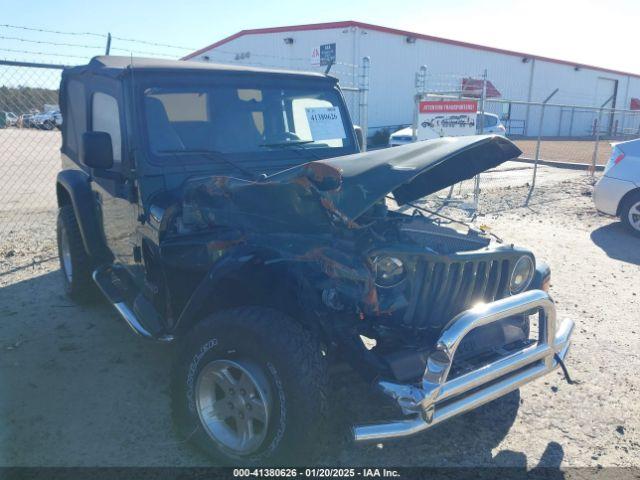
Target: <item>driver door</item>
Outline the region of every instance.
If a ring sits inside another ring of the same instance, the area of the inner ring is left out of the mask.
[[[134,245],[137,211],[137,202],[132,198],[129,177],[130,172],[123,160],[124,117],[116,92],[106,90],[94,92],[90,102],[90,130],[108,133],[111,137],[114,160],[113,166],[106,176],[93,175],[92,187],[96,193],[101,216],[103,229],[108,247],[116,258],[117,262],[130,268],[134,263]]]

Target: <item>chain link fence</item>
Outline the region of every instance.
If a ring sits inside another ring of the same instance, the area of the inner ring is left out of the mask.
[[[495,126],[488,115],[492,114],[505,129],[506,136],[514,141],[523,152],[520,158],[432,195],[426,202],[433,208],[454,210],[466,216],[481,215],[526,205],[536,201],[536,196],[543,195],[549,185],[566,179],[592,177],[606,164],[611,152],[610,143],[640,136],[640,111],[608,108],[609,104],[581,105],[553,103],[553,97],[536,102],[496,95],[497,90],[486,70],[465,75],[432,73],[425,66],[415,73],[415,91],[406,93],[419,99],[475,99],[484,124],[478,123],[477,132],[489,132]],[[8,245],[20,244],[29,249],[45,230],[51,239],[55,230],[55,179],[59,166],[60,133],[58,128],[62,120],[58,108],[58,86],[63,65],[0,61],[0,234],[5,240],[0,245],[0,258],[14,254]],[[357,64],[336,63],[329,68],[330,73],[338,77],[353,121],[372,137],[374,133],[367,127],[370,60],[365,57]],[[265,59],[255,56],[243,62],[248,65],[309,70],[308,59]],[[549,168],[546,162],[558,162],[579,167],[575,170]],[[326,72],[329,66],[316,66],[314,70]],[[229,59],[217,58],[210,61],[229,63]]]
[[[419,102],[425,100],[476,100],[477,106],[476,133],[500,133],[511,139],[523,152],[519,158],[435,194],[425,201],[433,208],[464,216],[484,215],[507,209],[549,201],[552,187],[566,195],[577,195],[582,192],[569,192],[561,186],[569,180],[589,184],[594,182],[611,155],[611,144],[640,136],[640,110],[610,108],[614,97],[601,104],[589,105],[554,103],[554,98],[559,89],[551,89],[544,101],[527,101],[522,99],[526,92],[515,92],[513,97],[503,96],[486,70],[464,74],[431,72],[424,65],[415,74],[415,99],[413,128],[417,128],[417,114]]]
[[[60,154],[61,136],[59,128],[62,120],[58,108],[58,90],[63,66],[55,65],[0,61],[0,236],[3,240],[0,244],[0,263],[9,262],[13,256],[23,256],[37,262],[38,255],[42,253],[43,235],[49,240],[48,245],[53,244],[50,240],[54,237],[56,204],[55,193],[55,179],[60,167]]]

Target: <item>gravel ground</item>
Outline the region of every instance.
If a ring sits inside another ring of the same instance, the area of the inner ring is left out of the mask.
[[[519,398],[514,395],[413,438],[380,446],[354,446],[341,439],[340,430],[352,419],[366,419],[378,414],[378,405],[368,400],[366,387],[348,369],[334,371],[332,438],[333,449],[318,445],[325,453],[320,462],[330,465],[525,466],[640,466],[639,356],[640,348],[640,257],[639,240],[626,233],[618,222],[598,215],[593,209],[588,178],[581,176],[561,180],[543,184],[530,199],[529,207],[521,206],[527,187],[499,187],[483,195],[482,203],[499,213],[484,215],[477,220],[491,227],[493,232],[517,244],[530,247],[553,267],[552,292],[558,303],[559,315],[573,317],[577,323],[568,365],[576,385],[567,385],[559,371],[522,388]],[[14,230],[0,247],[0,399],[0,465],[31,466],[207,465],[207,460],[187,447],[173,432],[169,417],[168,374],[174,347],[148,343],[132,336],[108,305],[80,306],[70,303],[62,293],[55,250],[50,233],[53,226],[49,215],[36,220],[31,231]]]

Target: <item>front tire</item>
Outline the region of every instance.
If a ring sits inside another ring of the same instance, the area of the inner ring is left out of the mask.
[[[621,214],[620,216],[623,223],[631,233],[637,236],[640,236],[640,192],[636,192],[628,197],[621,206]]]
[[[188,439],[216,461],[225,465],[284,465],[311,459],[318,450],[317,444],[325,419],[327,408],[326,396],[328,381],[326,361],[316,337],[292,319],[273,309],[258,307],[244,307],[221,311],[209,316],[196,326],[185,340],[184,349],[176,361],[172,383],[172,397],[174,421],[182,437]]]

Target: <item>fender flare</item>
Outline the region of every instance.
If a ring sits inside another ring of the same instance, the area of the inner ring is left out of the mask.
[[[546,262],[542,261],[536,261],[536,267],[533,278],[530,284],[527,288],[527,290],[537,289],[541,289],[545,280],[551,275],[551,270],[549,266]]]
[[[67,194],[75,214],[85,249],[89,256],[98,262],[110,260],[111,256],[104,240],[98,220],[94,195],[91,189],[89,176],[84,172],[76,170],[65,170],[58,173],[56,183],[56,191],[59,208],[65,204],[61,189]]]
[[[199,284],[187,302],[175,324],[174,332],[184,332],[190,328],[202,318],[203,310],[217,299],[216,286],[230,275],[248,266],[253,262],[259,261],[264,268],[271,261],[277,261],[283,257],[276,251],[248,245],[243,245],[234,248],[216,262]]]

